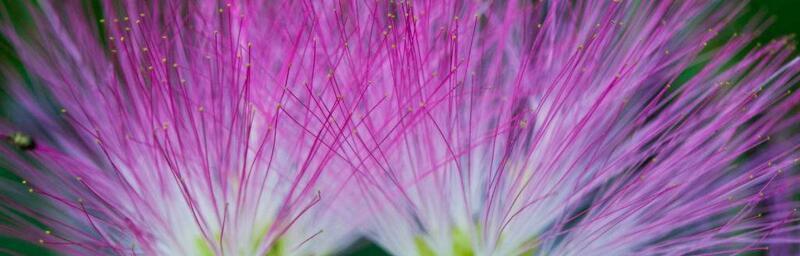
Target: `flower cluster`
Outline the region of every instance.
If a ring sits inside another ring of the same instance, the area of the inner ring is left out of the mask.
[[[18,181],[0,180],[0,234],[30,241],[68,255],[327,255],[342,250],[363,236],[396,255],[713,255],[760,251],[782,254],[798,253],[798,202],[792,199],[798,181],[800,94],[791,92],[800,70],[788,37],[753,47],[753,40],[768,24],[757,19],[735,33],[726,30],[744,3],[691,1],[336,1],[182,1],[176,0],[79,2],[50,0],[2,9],[2,32],[25,69],[2,68],[14,111],[0,126],[5,139],[0,164],[13,172]],[[28,23],[13,20],[28,16]]]

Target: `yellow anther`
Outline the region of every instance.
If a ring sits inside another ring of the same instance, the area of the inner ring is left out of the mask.
[[[99,22],[101,23],[105,23],[105,19],[100,19]]]

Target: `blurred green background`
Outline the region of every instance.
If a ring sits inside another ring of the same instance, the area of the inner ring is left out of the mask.
[[[796,0],[754,0],[749,4],[748,13],[743,17],[746,18],[760,11],[763,12],[774,19],[774,23],[770,26],[760,38],[759,41],[764,42],[785,35],[793,35],[800,32],[800,1]],[[740,21],[736,23],[741,23],[744,21]]]
[[[734,30],[743,27],[746,21],[758,14],[763,14],[772,19],[773,23],[756,41],[763,43],[782,36],[797,34],[800,30],[800,0],[752,0],[743,16],[731,25]],[[0,255],[56,255],[34,244],[25,242],[9,237],[0,237]],[[383,249],[363,239],[337,255],[364,256],[371,256],[388,255]],[[22,74],[24,71],[16,58],[16,54],[5,39],[0,36],[0,66],[18,69]],[[17,25],[24,25],[27,16],[18,11],[22,3],[34,0],[0,0],[3,8],[14,14],[10,18]],[[0,76],[0,116],[6,117],[14,113],[4,101],[7,96],[6,87],[6,79]],[[0,169],[0,179],[5,179],[16,182],[20,179],[6,170]],[[5,218],[0,212],[0,222]],[[747,255],[760,255],[756,253]],[[90,0],[83,0],[89,3]],[[14,254],[7,253],[14,252]]]

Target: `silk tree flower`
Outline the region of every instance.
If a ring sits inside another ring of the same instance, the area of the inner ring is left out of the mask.
[[[755,20],[736,33],[723,31],[743,7],[740,3],[683,1],[507,1],[491,2],[457,1],[453,4],[392,2],[371,8],[379,10],[386,42],[370,49],[385,47],[387,61],[370,65],[381,72],[375,84],[392,88],[391,97],[395,102],[372,111],[368,120],[378,123],[380,143],[370,149],[366,168],[376,180],[359,182],[367,187],[364,200],[372,216],[364,230],[375,241],[396,255],[726,255],[764,251],[785,255],[797,253],[797,202],[790,200],[797,181],[798,136],[790,130],[796,129],[798,96],[790,90],[797,81],[799,62],[792,57],[793,43],[786,38],[747,50],[749,45],[766,24]],[[347,42],[370,42],[372,30],[355,31]],[[371,57],[350,52],[344,61]]]
[[[85,6],[78,1],[39,1],[23,11],[3,9],[3,33],[17,52],[26,73],[5,69],[16,113],[0,127],[6,139],[2,161],[22,182],[2,185],[2,234],[29,240],[67,255],[327,255],[347,246],[359,232],[396,255],[639,255],[732,254],[757,250],[789,255],[798,244],[796,202],[791,201],[797,161],[796,109],[800,96],[791,90],[800,68],[788,37],[747,50],[765,23],[753,22],[733,35],[723,30],[743,7],[742,3],[679,1],[451,1],[102,1]],[[8,20],[28,15],[30,24]]]
[[[3,30],[33,80],[31,87],[24,86],[25,78],[18,76],[9,87],[21,113],[34,124],[26,131],[9,123],[2,128],[8,142],[3,149],[3,164],[21,178],[21,185],[3,184],[2,234],[24,239],[68,255],[304,255],[329,253],[349,244],[353,229],[330,205],[347,201],[345,185],[352,171],[332,164],[331,159],[339,157],[350,126],[339,112],[356,106],[331,96],[335,80],[324,72],[336,59],[325,45],[314,48],[311,12],[302,18],[302,5],[293,6],[294,12],[282,14],[283,5],[268,3],[264,6],[224,4],[220,6],[211,1],[102,1],[91,11],[79,1],[44,1],[28,5],[25,13],[3,13],[3,17],[31,16],[32,24],[18,24],[6,19]],[[286,20],[265,15],[285,15]],[[362,217],[348,216],[353,223]],[[19,196],[20,188],[28,191]]]

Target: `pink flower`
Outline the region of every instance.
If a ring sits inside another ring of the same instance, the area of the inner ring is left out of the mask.
[[[0,128],[7,140],[2,163],[23,180],[22,186],[6,184],[0,196],[2,216],[9,216],[0,233],[32,241],[68,255],[325,255],[338,252],[362,234],[395,255],[716,255],[768,250],[783,255],[798,249],[796,202],[790,199],[798,178],[797,94],[791,91],[800,69],[791,40],[781,39],[751,49],[747,47],[766,25],[756,20],[734,34],[724,29],[744,5],[732,2],[660,1],[259,1],[104,1],[90,8],[73,1],[47,1],[28,7],[33,23],[30,28],[7,21],[1,26],[30,76],[4,69],[12,81],[9,90],[20,110]]]

